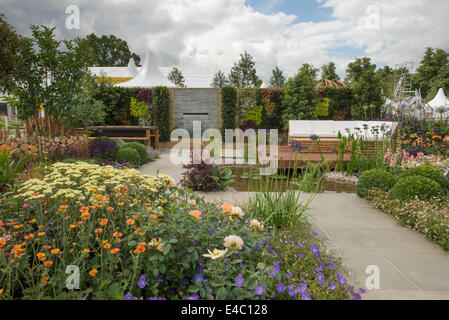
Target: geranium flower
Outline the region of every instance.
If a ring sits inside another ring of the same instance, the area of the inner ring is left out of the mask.
[[[207,257],[212,259],[213,260],[217,259],[223,256],[228,250],[229,249],[221,250],[215,249],[212,251],[211,252],[208,248],[208,254],[203,254],[204,257]]]
[[[238,287],[242,287],[243,284],[245,280],[244,279],[241,273],[235,278],[235,286]]]
[[[260,296],[264,294],[266,290],[265,289],[263,286],[257,286],[255,289],[255,294]]]
[[[145,288],[146,284],[146,278],[144,274],[140,275],[140,276],[138,280],[138,285],[141,289]]]
[[[224,240],[224,247],[228,248],[233,249],[241,250],[243,246],[244,242],[243,241],[240,237],[235,235],[233,235],[226,237]]]
[[[286,288],[284,284],[281,282],[279,282],[279,283],[276,287],[278,293],[280,294],[284,292]]]

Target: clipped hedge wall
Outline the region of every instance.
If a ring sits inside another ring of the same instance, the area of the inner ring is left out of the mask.
[[[369,190],[380,189],[386,191],[390,190],[394,186],[396,182],[396,178],[391,174],[385,170],[377,169],[371,169],[373,170],[366,171],[360,178],[357,185],[357,194],[362,198],[367,198]]]
[[[170,141],[170,112],[169,91],[167,87],[158,86],[158,87],[153,88],[152,94],[152,98],[154,109],[154,124],[159,127],[160,141]]]
[[[237,92],[236,88],[227,86],[222,88],[221,93],[222,106],[221,111],[222,124],[221,129],[222,136],[224,140],[225,129],[236,129],[236,124],[237,106],[236,108],[237,100]]]

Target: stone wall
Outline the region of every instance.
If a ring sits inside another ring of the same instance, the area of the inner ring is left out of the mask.
[[[197,120],[202,122],[202,129],[203,131],[210,128],[218,128],[219,124],[219,90],[212,88],[210,89],[173,89],[173,123],[172,127],[177,128],[182,128],[191,131],[192,127],[192,121]]]

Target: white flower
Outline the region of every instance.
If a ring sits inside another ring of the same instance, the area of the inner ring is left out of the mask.
[[[264,227],[263,224],[256,219],[252,219],[254,220],[250,220],[250,227],[257,230],[262,231]]]
[[[212,252],[208,249],[209,254],[205,254],[202,256],[210,258],[213,260],[217,259],[224,255],[228,250],[229,249],[222,250],[214,249]]]
[[[233,206],[231,211],[231,215],[235,215],[239,217],[239,218],[243,218],[244,214],[241,208],[236,206],[235,207]]]
[[[226,237],[224,240],[224,245],[226,248],[235,249],[241,250],[243,246],[244,242],[243,241],[240,237],[235,235],[233,235]]]

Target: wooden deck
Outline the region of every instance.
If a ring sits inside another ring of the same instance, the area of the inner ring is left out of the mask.
[[[307,150],[297,153],[288,146],[279,146],[278,163],[278,168],[285,168],[306,167],[308,162],[319,163],[323,160],[321,156],[330,161],[329,166],[334,169],[337,163],[338,156],[336,152],[325,152],[321,153]],[[346,162],[350,160],[351,154],[350,152],[345,152],[344,157],[344,161]]]

